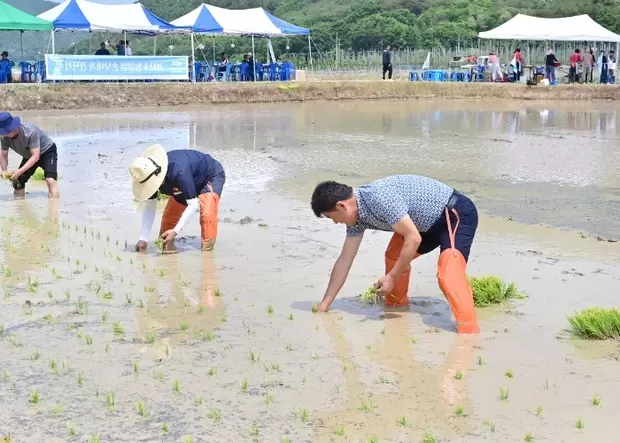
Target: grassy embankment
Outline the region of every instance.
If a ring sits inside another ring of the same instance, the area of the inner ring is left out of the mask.
[[[37,110],[175,106],[228,103],[262,103],[333,100],[406,99],[469,99],[532,100],[620,100],[620,87],[605,85],[563,85],[552,87],[516,85],[512,84],[406,82],[381,82],[332,81],[327,82],[273,83],[215,83],[190,84],[184,83],[69,84],[13,85],[4,86],[3,109],[8,111]]]

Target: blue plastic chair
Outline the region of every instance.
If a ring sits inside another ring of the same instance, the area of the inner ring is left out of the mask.
[[[409,81],[417,81],[419,80],[419,76],[418,72],[414,71],[410,71],[409,76]]]
[[[34,65],[35,67],[35,79],[36,81],[45,82],[46,80],[46,71],[45,62],[43,61],[39,61]]]
[[[31,83],[33,82],[36,75],[36,70],[35,66],[27,62],[20,62],[19,67],[20,65],[21,73],[21,82],[24,83]]]
[[[277,81],[278,75],[278,65],[275,63],[271,63],[269,66],[268,76],[268,80],[271,81]]]
[[[248,63],[241,63],[240,67],[239,68],[239,81],[248,81],[249,79],[249,69],[250,67]]]
[[[264,79],[264,75],[263,64],[259,62],[258,62],[255,64],[256,68],[256,81],[263,81]]]

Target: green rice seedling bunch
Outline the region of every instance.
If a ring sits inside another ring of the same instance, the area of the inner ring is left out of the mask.
[[[359,301],[362,303],[374,305],[382,302],[384,297],[377,293],[377,289],[374,287],[370,287],[363,293],[358,296]]]
[[[160,237],[159,237],[153,241],[153,243],[158,249],[162,254],[164,250],[164,242],[162,238]]]
[[[497,276],[483,276],[479,277],[473,277],[469,278],[473,293],[474,303],[476,307],[486,307],[493,304],[499,304],[510,300],[526,298],[517,289],[516,285],[513,282],[507,283]]]
[[[620,338],[620,310],[613,308],[609,309],[594,307],[596,308],[588,308],[567,317],[574,334],[582,338],[603,340]]]

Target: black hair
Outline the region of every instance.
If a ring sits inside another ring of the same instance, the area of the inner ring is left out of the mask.
[[[576,48],[574,52],[576,53],[580,53],[581,52],[579,48]]]
[[[222,52],[220,55],[221,57],[225,57],[226,56],[226,52]]]
[[[350,186],[333,181],[326,181],[318,184],[312,194],[311,205],[313,211],[317,217],[321,217],[323,213],[333,210],[338,202],[351,198],[353,194],[353,190]]]

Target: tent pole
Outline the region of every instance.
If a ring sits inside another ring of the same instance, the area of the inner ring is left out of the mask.
[[[310,68],[313,69],[312,51],[311,44],[311,38],[309,34],[308,37],[309,54]]]
[[[125,31],[123,32],[124,36],[125,49],[124,54],[125,56],[129,55],[127,53],[126,47],[127,49],[127,32]]]
[[[51,32],[52,44],[52,54],[55,54],[55,32],[54,28]]]
[[[21,50],[21,61],[24,61],[24,52],[23,39],[23,35],[24,31],[20,31]]]
[[[213,42],[212,46],[213,56],[213,66],[215,66],[216,60],[216,54],[215,35],[213,35]]]
[[[193,72],[192,78],[192,82],[196,82],[196,77],[195,56],[195,49],[194,36],[193,29],[190,33],[191,38],[191,42],[192,58],[191,56],[192,64],[192,74]]]
[[[255,63],[256,65],[256,60],[254,59],[255,51],[255,44],[254,35],[252,35],[252,50],[253,68],[253,81],[256,82],[256,68]]]
[[[92,54],[92,31],[89,30],[89,55]]]
[[[157,34],[155,34],[154,37],[153,54],[155,57],[157,53]]]

